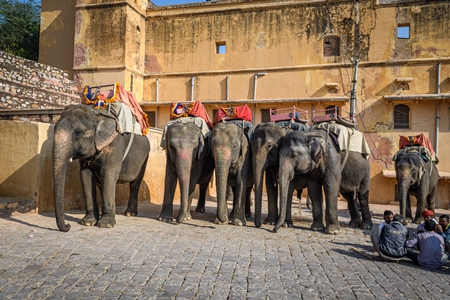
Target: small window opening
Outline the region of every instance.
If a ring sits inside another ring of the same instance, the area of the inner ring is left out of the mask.
[[[397,90],[410,90],[409,84],[405,82],[401,82],[398,86]]]
[[[324,38],[323,51],[323,53],[324,57],[333,56],[340,56],[340,38],[337,36],[328,36]]]
[[[261,122],[269,122],[270,120],[270,109],[261,109]]]
[[[149,126],[152,127],[156,127],[156,112],[154,111],[150,111],[146,112],[148,120]]]
[[[408,129],[410,128],[409,121],[410,108],[406,105],[404,104],[400,104],[395,106],[394,107],[394,129]]]
[[[335,87],[331,88],[328,90],[329,95],[330,94],[337,94],[338,92],[337,88],[333,88]]]
[[[399,39],[409,39],[410,37],[410,26],[408,25],[398,25],[398,29],[397,36]]]
[[[216,45],[216,54],[225,54],[226,52],[226,43],[224,42],[217,42]]]

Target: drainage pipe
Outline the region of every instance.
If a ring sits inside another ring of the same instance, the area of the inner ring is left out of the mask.
[[[229,98],[229,76],[226,76],[226,99],[228,102]]]
[[[159,100],[159,78],[156,78],[155,83],[156,81],[155,94],[156,94],[155,97],[156,102],[160,101]]]
[[[440,117],[440,104],[438,99],[436,102],[436,129],[435,140],[435,155],[438,156],[439,135]],[[440,88],[441,66],[441,62],[439,62],[437,66],[437,93],[439,96],[440,92]]]
[[[264,72],[260,72],[262,73],[255,73],[254,76],[254,85],[253,96],[253,100],[256,100],[256,96],[257,84],[257,80],[258,76],[263,76],[267,74]]]
[[[191,77],[191,99],[189,100],[194,101],[193,98],[194,100],[194,91],[195,81],[195,77]]]

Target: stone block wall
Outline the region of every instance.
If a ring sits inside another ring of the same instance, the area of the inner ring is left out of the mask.
[[[50,123],[54,123],[53,113],[57,113],[64,107],[71,104],[77,104],[81,103],[81,96],[80,89],[77,83],[68,78],[68,72],[46,65],[32,61],[0,51],[0,101],[1,119],[12,119],[19,116],[26,117],[34,121]],[[32,110],[29,115],[19,112],[15,114],[16,110]],[[50,110],[52,111],[43,111],[39,112],[39,110]],[[5,111],[7,109],[11,109],[11,112]]]

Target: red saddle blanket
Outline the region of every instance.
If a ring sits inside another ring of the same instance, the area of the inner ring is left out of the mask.
[[[212,128],[212,123],[209,117],[203,104],[198,100],[193,103],[187,103],[177,102],[179,103],[172,102],[170,110],[170,120],[176,119],[182,117],[193,116],[202,118],[207,124],[210,129]]]
[[[414,136],[400,136],[399,145],[399,149],[401,149],[407,146],[423,146],[429,149],[432,155],[436,154],[435,153],[433,149],[432,145],[428,137],[426,136],[422,133],[422,134]]]
[[[217,108],[219,108],[214,118],[214,123],[216,124],[224,120],[229,120],[238,119],[247,121],[251,122],[252,120],[252,112],[248,106],[244,104],[244,106],[233,107],[225,108],[220,106]]]

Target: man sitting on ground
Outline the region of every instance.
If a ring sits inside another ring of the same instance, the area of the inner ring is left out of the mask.
[[[390,224],[392,221],[394,217],[394,216],[393,212],[389,210],[385,210],[383,216],[384,220],[385,221],[381,223],[378,228],[378,232],[374,230],[371,236],[371,240],[375,251],[379,253],[379,238],[381,234],[382,229],[386,224]]]
[[[421,214],[424,219],[424,221],[431,220],[432,220],[436,223],[434,224],[438,224],[434,216],[434,212],[431,210],[423,210]],[[424,223],[417,225],[417,233],[424,232],[425,232]]]
[[[439,218],[439,223],[440,224],[436,225],[436,233],[440,234],[443,237],[446,248],[445,250],[446,252],[450,252],[450,229],[449,216],[447,215],[441,215]]]
[[[444,252],[444,241],[441,235],[437,234],[435,231],[436,227],[436,223],[432,220],[426,220],[424,226],[426,231],[418,234],[413,238],[406,242],[406,247],[411,248],[417,247],[420,252],[418,254],[410,249],[407,250],[407,257],[417,264],[426,268],[432,269],[436,269],[440,268],[447,262],[448,258],[448,253]]]
[[[406,255],[407,251],[404,245],[408,235],[408,230],[403,224],[403,215],[395,214],[392,222],[383,226],[379,240],[379,245],[374,245],[375,250],[378,252],[379,256],[374,259],[381,260],[392,260],[397,261],[402,257]]]

